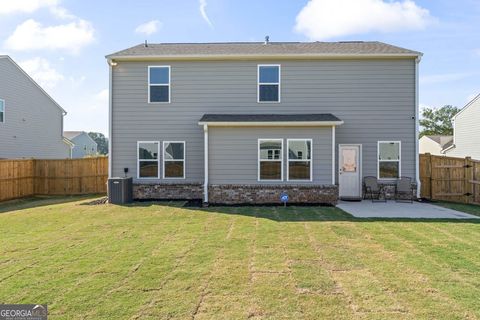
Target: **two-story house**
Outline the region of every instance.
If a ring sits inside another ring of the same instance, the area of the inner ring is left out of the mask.
[[[8,56],[0,54],[0,159],[25,158],[54,159],[70,158],[70,144],[63,136],[63,121],[66,111],[55,101],[22,69]]]
[[[63,135],[72,143],[71,157],[74,159],[96,156],[98,154],[97,149],[98,147],[96,142],[89,136],[87,132],[83,131],[64,131]]]
[[[457,157],[470,157],[477,160],[480,160],[480,129],[479,125],[480,121],[480,93],[455,115],[452,120],[454,129],[453,141],[441,151],[442,153],[448,156]]]
[[[377,176],[382,183],[393,185],[399,176],[411,176],[418,184],[418,69],[421,53],[378,42],[329,42],[289,43],[268,41],[264,43],[213,43],[143,44],[106,56],[110,69],[110,177],[123,176],[125,171],[134,178],[134,197],[140,199],[180,199],[201,198],[208,203],[278,203],[283,192],[288,194],[291,202],[336,204],[338,198],[360,198],[362,194],[362,176]]]

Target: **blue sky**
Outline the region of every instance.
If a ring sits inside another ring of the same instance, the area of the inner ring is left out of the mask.
[[[421,0],[261,0],[228,1],[224,0],[138,0],[134,1],[46,0],[0,0],[0,54],[9,54],[68,111],[65,121],[65,129],[107,132],[108,96],[108,70],[104,55],[141,43],[146,39],[150,42],[189,42],[262,41],[266,34],[273,41],[303,41],[378,40],[424,52],[420,68],[420,106],[439,107],[447,103],[461,107],[476,94],[480,93],[480,1],[476,0]]]

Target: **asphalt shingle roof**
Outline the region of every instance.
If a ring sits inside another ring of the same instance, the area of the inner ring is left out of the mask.
[[[85,131],[64,131],[62,135],[68,139],[72,139],[79,135],[83,133]]]
[[[453,143],[453,136],[449,135],[427,135],[427,137],[439,144],[442,148],[444,148],[448,145],[454,144]]]
[[[269,42],[267,45],[262,42],[240,42],[218,43],[172,43],[148,44],[148,46],[142,44],[108,55],[107,58],[133,57],[140,56],[144,57],[167,56],[221,56],[250,55],[254,56],[263,55],[358,55],[396,55],[417,56],[422,54],[419,52],[376,41],[347,41],[343,42]]]
[[[332,114],[328,113],[322,114],[204,114],[198,122],[324,122],[341,121],[340,119]]]

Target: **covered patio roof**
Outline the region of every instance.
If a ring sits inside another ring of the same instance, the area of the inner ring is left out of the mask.
[[[343,124],[343,121],[331,113],[323,113],[321,114],[204,114],[199,121],[198,125],[219,126],[334,126]]]

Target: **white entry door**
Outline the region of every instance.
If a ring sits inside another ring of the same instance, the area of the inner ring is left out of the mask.
[[[361,145],[339,145],[339,194],[340,198],[361,198]]]

